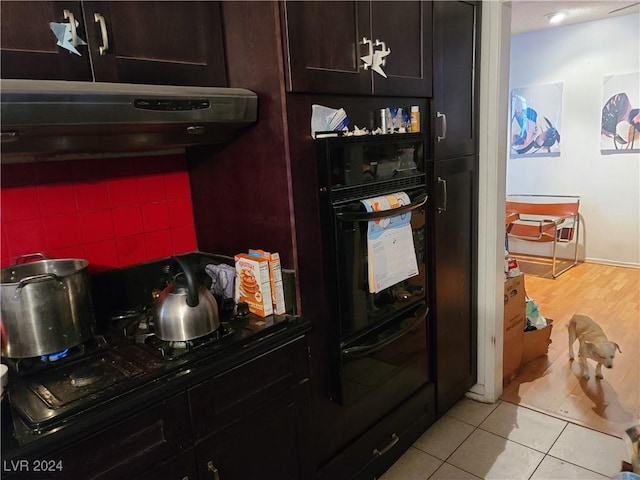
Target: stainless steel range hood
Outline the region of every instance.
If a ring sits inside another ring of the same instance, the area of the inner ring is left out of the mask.
[[[2,162],[20,161],[19,157],[26,155],[53,155],[69,153],[132,152],[172,149],[195,145],[225,143],[235,139],[237,131],[257,121],[257,94],[245,89],[146,85],[87,82],[22,80],[1,80],[0,85],[1,115],[0,116]]]

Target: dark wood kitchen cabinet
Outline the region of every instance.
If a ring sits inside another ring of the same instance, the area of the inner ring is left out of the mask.
[[[18,479],[23,478],[59,479],[112,480],[127,478],[135,478],[167,461],[167,465],[168,471],[179,471],[179,476],[174,477],[181,479],[188,475],[195,467],[192,461],[185,463],[182,457],[168,461],[166,460],[188,449],[192,442],[188,412],[187,395],[183,392],[128,418],[118,421],[111,426],[85,438],[43,458],[35,454],[33,459],[25,461],[32,467],[28,469],[15,468],[16,474],[9,477]],[[40,466],[41,472],[30,471],[36,464]]]
[[[309,388],[307,382],[272,401],[250,414],[242,417],[227,427],[205,438],[196,448],[199,478],[216,478],[215,473],[222,479],[237,480],[252,479],[275,480],[305,480],[313,478],[313,468],[307,452],[302,452],[309,440],[310,433],[301,420],[309,417]]]
[[[131,478],[131,480],[157,480],[161,479],[174,480],[196,480],[199,478],[196,468],[195,452],[192,447],[164,461],[158,463],[153,467],[142,474]]]
[[[35,1],[22,2],[4,1],[0,3],[1,13],[1,48],[2,78],[12,78],[111,82],[211,86],[226,86],[226,73],[219,2],[168,1],[164,2],[126,1],[45,2]],[[55,36],[50,28],[50,23],[71,23],[71,15],[78,23],[76,34],[88,44],[77,46],[78,56],[57,45]]]
[[[477,153],[478,149],[477,127],[478,107],[479,31],[479,7],[478,2],[439,1],[433,3],[434,17],[434,41],[433,50],[434,72],[434,159],[454,158]]]
[[[282,265],[295,266],[298,292],[298,311],[315,325],[309,336],[312,370],[313,460],[321,478],[335,480],[356,475],[380,476],[388,462],[398,458],[435,418],[435,384],[430,385],[414,399],[381,399],[374,415],[359,405],[349,409],[331,400],[330,354],[327,347],[331,341],[329,307],[322,277],[324,273],[318,254],[323,248],[318,216],[319,196],[316,171],[316,148],[309,134],[309,117],[312,105],[317,103],[335,108],[344,107],[354,124],[366,124],[367,114],[396,103],[412,91],[420,103],[429,144],[433,146],[433,122],[428,120],[435,111],[430,86],[411,90],[399,83],[379,97],[371,72],[358,66],[363,31],[377,34],[367,23],[373,7],[387,8],[385,2],[254,2],[222,2],[230,86],[250,89],[260,94],[260,121],[242,140],[219,152],[204,152],[190,159],[194,203],[199,246],[207,250],[228,253],[262,242],[265,247],[288,257]],[[439,413],[462,396],[475,379],[475,263],[475,249],[476,156],[442,164],[436,173],[449,182],[450,203],[451,210],[464,209],[460,218],[430,216],[432,230],[438,229],[438,241],[429,245],[429,258],[440,263],[430,268],[430,284],[437,283],[433,269],[443,273],[438,298],[430,291],[431,319],[439,325],[439,344],[434,337],[434,370],[439,380]],[[419,3],[429,17],[428,24],[421,23],[429,49],[424,51],[424,67],[431,82],[431,2]],[[452,300],[445,281],[449,278],[463,279],[459,297]],[[429,208],[437,201],[433,167],[436,162],[430,162]],[[446,238],[460,228],[461,244],[448,246]],[[230,195],[235,198],[232,207],[212,210],[205,205],[225,204]],[[451,378],[447,379],[448,365],[457,348],[466,349],[450,364]],[[384,71],[392,72],[391,58],[398,49],[387,42],[392,51]],[[389,27],[401,32],[393,16],[389,14]],[[228,179],[241,177],[244,188],[238,190],[239,183]],[[387,452],[379,458],[373,458],[373,450]],[[406,424],[403,416],[408,410],[411,419]],[[220,225],[229,230],[220,236]],[[406,433],[412,421],[417,427]],[[462,192],[454,191],[464,183]],[[462,257],[454,257],[458,248]],[[445,324],[452,317],[452,327]]]
[[[309,363],[306,339],[302,337],[252,360],[189,390],[189,396],[193,431],[196,439],[196,452],[199,478],[215,478],[240,480],[258,478],[267,480],[271,479],[304,480],[313,477],[313,467],[309,448],[310,436],[310,418]]]
[[[433,261],[435,289],[436,346],[437,352],[436,375],[437,416],[443,415],[475,384],[477,373],[477,266],[477,156],[434,162],[434,184]]]
[[[284,42],[287,88],[292,92],[384,95],[430,97],[432,92],[431,58],[432,46],[432,10],[430,2],[400,1],[342,1],[329,3],[318,1],[287,1],[282,3],[282,13],[285,30]],[[390,50],[382,67],[387,78],[370,69],[365,69],[361,57],[370,55],[369,46],[364,39],[370,40],[373,53]]]
[[[77,438],[60,449],[47,448],[46,453],[36,448],[29,453],[6,461],[4,474],[13,479],[33,478],[33,471],[20,470],[21,462],[46,465],[47,471],[37,474],[38,478],[105,480],[128,478],[136,480],[167,479],[171,480],[198,479],[291,479],[307,480],[315,476],[311,450],[311,398],[309,382],[309,355],[306,336],[300,334],[269,347],[258,344],[248,345],[239,360],[237,352],[228,359],[228,366],[219,366],[218,373],[207,377],[205,371],[198,372],[199,381],[189,380],[191,370],[184,370],[175,381],[189,382],[176,394],[162,401],[146,402],[142,411],[114,417],[112,424],[83,436],[81,425],[75,425]]]
[[[434,305],[436,324],[436,344],[437,354],[436,381],[437,415],[442,416],[475,383],[477,375],[477,255],[478,139],[477,126],[478,106],[479,36],[480,2],[441,1],[434,3],[434,91],[432,110],[432,132],[435,160],[432,187],[434,201],[432,205],[434,218],[433,241]]]

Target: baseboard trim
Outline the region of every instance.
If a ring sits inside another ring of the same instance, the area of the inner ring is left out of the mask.
[[[587,258],[583,261],[586,263],[590,263],[604,265],[640,269],[640,263],[624,262],[619,262],[611,260],[591,258]]]

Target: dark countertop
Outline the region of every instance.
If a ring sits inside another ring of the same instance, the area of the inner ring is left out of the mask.
[[[225,346],[201,352],[198,360],[176,368],[168,369],[142,384],[105,402],[93,405],[68,417],[58,424],[54,424],[41,433],[34,433],[11,407],[9,397],[2,400],[1,411],[2,461],[43,458],[102,429],[126,418],[191,387],[253,359],[302,335],[311,329],[311,324],[300,317],[288,315],[273,315],[264,319],[252,315],[248,317],[232,319],[229,323],[235,332],[236,340]]]

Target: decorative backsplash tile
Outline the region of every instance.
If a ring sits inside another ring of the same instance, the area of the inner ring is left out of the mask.
[[[79,160],[2,165],[0,198],[2,237],[0,253],[1,266],[13,264],[19,255],[40,252],[52,258],[86,258],[92,271],[108,270],[190,251],[197,250],[191,194],[184,155],[168,155],[147,157]]]

